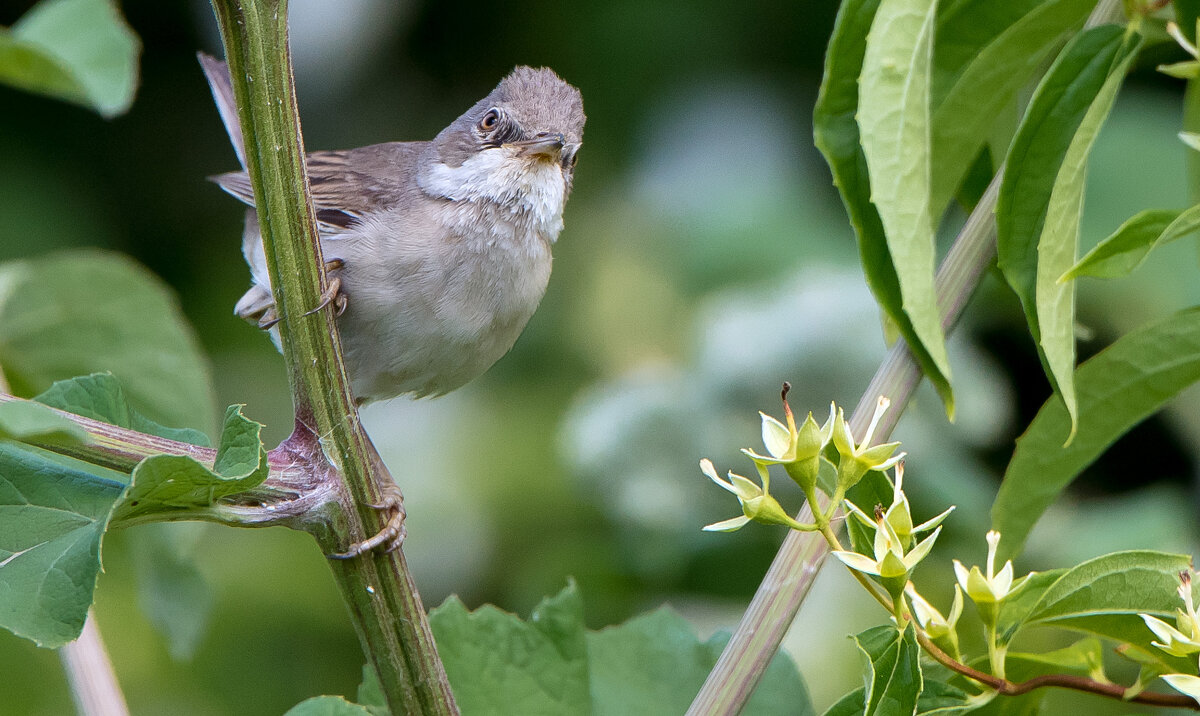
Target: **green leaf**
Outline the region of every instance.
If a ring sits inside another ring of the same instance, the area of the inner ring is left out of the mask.
[[[859,107],[859,78],[862,73],[868,34],[879,6],[879,0],[846,0],[840,6],[825,60],[824,74],[813,117],[815,143],[826,159],[856,234],[863,267],[868,284],[884,312],[907,342],[922,370],[941,396],[949,413],[953,414],[953,396],[948,377],[939,370],[929,351],[922,344],[903,308],[899,279],[890,254],[880,216],[871,200],[871,187],[856,117]]]
[[[916,642],[915,630],[908,624],[902,633],[890,625],[870,628],[854,637],[857,646],[866,655],[868,664],[864,716],[906,716],[914,713],[923,684],[919,660],[919,648]]]
[[[849,693],[844,696],[832,705],[822,716],[862,716],[865,708],[865,688],[861,687]]]
[[[374,716],[390,716],[390,710],[387,705],[385,696],[376,671],[370,664],[365,664],[362,671],[363,675],[362,680],[357,692],[357,702],[362,705]]]
[[[85,431],[69,419],[38,403],[25,401],[0,403],[0,439],[10,439],[20,441],[36,440],[44,444],[79,444],[88,442],[88,436]]]
[[[212,470],[188,455],[157,455],[146,458],[135,467],[129,487],[114,509],[112,520],[119,522],[179,511],[189,511],[210,506],[219,499],[245,491],[261,484],[268,474],[267,454],[259,436],[263,425],[243,417],[240,404],[228,407],[220,443]]]
[[[0,81],[16,87],[90,107],[106,118],[125,113],[132,103],[138,82],[139,41],[110,0],[42,0],[10,29],[0,28]]]
[[[1026,0],[1022,2],[996,2],[992,0],[968,0],[955,4],[939,17],[934,58],[936,72],[951,76],[939,78],[939,83],[947,87],[935,91],[931,141],[933,176],[930,204],[935,215],[939,214],[963,180],[971,164],[962,161],[963,157],[976,155],[990,137],[998,118],[1003,116],[1005,108],[1015,103],[1019,92],[1043,66],[1051,51],[1063,42],[1068,34],[1080,25],[1095,4],[1093,0]],[[945,65],[953,65],[953,72],[946,72]]]
[[[1020,629],[1027,621],[1043,595],[1067,570],[1062,568],[1048,571],[1032,573],[1024,580],[1018,590],[1001,603],[997,624],[998,643],[1003,646],[1010,643]]]
[[[0,626],[43,646],[56,648],[77,637],[84,624],[100,566],[100,543],[112,506],[125,487],[120,474],[12,443],[0,443]]]
[[[53,381],[110,370],[122,384],[131,404],[150,419],[164,425],[210,429],[215,421],[208,364],[169,289],[142,267],[119,255],[83,250],[0,264],[0,366],[16,394],[28,397],[49,389]]]
[[[134,470],[130,484],[126,486],[126,475],[33,448],[12,443],[0,443],[0,625],[43,646],[57,647],[77,637],[87,615],[100,565],[100,538],[114,519],[149,521],[160,513],[202,508],[219,498],[257,486],[267,475],[266,455],[259,440],[260,425],[241,416],[240,406],[229,408],[213,471],[188,457],[162,455],[146,458]],[[188,625],[180,624],[181,636],[187,638]],[[160,585],[171,575],[159,573]]]
[[[869,33],[859,81],[858,121],[871,189],[871,200],[879,213],[900,290],[903,313],[910,321],[916,338],[932,358],[938,374],[949,380],[950,372],[934,285],[935,253],[933,220],[930,211],[931,172],[930,159],[930,79],[936,2],[932,0],[881,0]]]
[[[573,582],[557,596],[541,601],[528,622],[489,605],[470,613],[459,599],[453,596],[430,613],[430,624],[458,705],[464,714],[577,714],[584,716],[592,713],[588,674],[587,649],[582,618],[582,601]]]
[[[1179,573],[1189,568],[1189,556],[1149,551],[1128,551],[1110,554],[1087,561],[1066,571],[1044,591],[1022,626],[1051,626],[1068,629],[1131,644],[1173,670],[1194,668],[1194,660],[1173,657],[1151,646],[1156,637],[1145,625],[1139,614],[1146,613],[1172,620],[1176,609],[1182,606],[1176,590],[1179,584]]]
[[[1140,266],[1153,249],[1188,235],[1200,229],[1200,204],[1182,212],[1169,210],[1145,210],[1132,217],[1119,227],[1115,233],[1102,241],[1063,276],[1060,281],[1072,280],[1080,276],[1090,276],[1104,278],[1114,278],[1127,275]]]
[[[582,602],[573,582],[557,596],[544,600],[527,622],[488,605],[470,613],[455,596],[431,612],[431,626],[458,704],[465,715],[477,713],[527,715],[564,713],[603,716],[634,716],[684,712],[702,685],[729,637],[721,634],[701,643],[686,620],[665,608],[597,632],[587,632],[582,622]],[[787,657],[776,656],[746,708],[746,714],[784,716],[814,714],[801,678]],[[366,703],[364,695],[369,679],[365,676],[359,699]]]
[[[1169,76],[1179,79],[1191,80],[1200,77],[1200,62],[1192,60],[1162,65],[1157,66],[1157,70]]]
[[[1189,556],[1149,551],[1127,551],[1106,555],[1086,561],[1070,569],[1045,591],[1032,611],[1027,624],[1054,623],[1061,625],[1064,621],[1105,614],[1125,614],[1135,616],[1139,613],[1170,614],[1182,604],[1176,591],[1179,585],[1179,573],[1189,570]]]
[[[924,678],[922,691],[917,704],[916,716],[955,716],[972,712],[989,702],[995,695],[991,693],[985,693],[977,696],[973,696],[958,688],[944,682]]]
[[[285,716],[373,716],[370,710],[361,705],[349,702],[340,696],[318,696],[306,700],[287,711]]]
[[[1126,335],[1079,367],[1075,379],[1078,389],[1080,414],[1077,438],[1067,447],[1061,445],[1070,428],[1070,419],[1061,401],[1053,397],[1045,403],[1018,442],[992,510],[992,527],[1005,535],[1000,545],[1001,560],[1018,553],[1034,523],[1065,487],[1119,437],[1200,378],[1200,309],[1188,309]]]
[[[111,373],[98,373],[54,382],[49,389],[34,398],[39,403],[78,415],[136,431],[204,447],[209,447],[210,443],[208,436],[199,431],[188,428],[172,428],[160,425],[142,415],[132,408],[119,381]]]
[[[1030,669],[1036,669],[1043,673],[1056,673],[1069,672],[1087,676],[1104,674],[1104,644],[1097,638],[1089,637],[1080,640],[1071,645],[1061,649],[1039,653],[1011,652],[1006,655],[1006,667],[1009,662],[1018,661],[1025,662]]]
[[[1063,401],[1071,418],[1072,437],[1077,418],[1077,402],[1073,376],[1075,364],[1074,319],[1075,292],[1073,284],[1060,284],[1057,279],[1075,263],[1088,155],[1139,45],[1139,35],[1126,36],[1122,28],[1106,24],[1077,35],[1062,52],[1038,87],[1011,147],[997,205],[998,264],[1019,298],[1051,383]]]

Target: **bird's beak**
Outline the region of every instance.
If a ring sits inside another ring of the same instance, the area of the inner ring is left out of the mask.
[[[505,146],[516,148],[521,156],[546,158],[557,161],[561,154],[565,139],[562,133],[543,133],[531,139],[507,143]]]

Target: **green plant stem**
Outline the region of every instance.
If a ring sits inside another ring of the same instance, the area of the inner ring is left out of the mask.
[[[333,518],[335,529],[315,535],[325,553],[338,552],[383,530],[386,517],[371,505],[382,503],[393,482],[360,425],[343,364],[331,308],[309,313],[321,303],[326,281],[305,166],[288,43],[286,0],[213,0],[230,70],[246,151],[247,167],[253,188],[277,311],[283,354],[288,370],[297,413],[297,428],[288,442],[291,453],[316,473],[325,472],[343,488],[344,498]],[[391,711],[409,714],[457,714],[457,709],[435,646],[425,612],[401,550],[330,562],[332,570],[350,612],[367,658],[377,673]]]
[[[739,713],[750,696],[793,621],[816,576],[828,549],[826,542],[798,532],[789,532],[733,635],[689,709],[689,716]],[[942,262],[936,276],[937,299],[944,333],[950,334],[996,253],[994,211],[1004,168],[1000,167]],[[886,441],[921,379],[921,372],[903,341],[898,341],[881,365],[862,396],[849,422],[855,435],[864,434],[880,394],[891,398],[892,408],[881,418],[874,437],[879,442]],[[1084,28],[1120,21],[1123,17],[1120,0],[1100,0]],[[806,505],[797,519],[802,522],[811,521],[813,509],[824,510],[824,504]]]

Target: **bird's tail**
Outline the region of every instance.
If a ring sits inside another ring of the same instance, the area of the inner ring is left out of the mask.
[[[225,126],[241,166],[246,169],[244,142],[236,107],[229,71],[226,63],[201,51],[197,56],[209,84],[221,118]]]

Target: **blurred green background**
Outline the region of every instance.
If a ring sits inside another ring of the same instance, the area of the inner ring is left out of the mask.
[[[548,296],[512,352],[477,382],[443,399],[369,405],[362,418],[408,498],[408,554],[427,606],[457,592],[471,607],[487,602],[523,614],[574,575],[585,597],[589,624],[596,628],[668,602],[706,633],[734,625],[784,535],[756,525],[729,536],[702,533],[699,526],[734,515],[737,506],[698,472],[701,456],[743,473],[751,467],[736,448],[758,444],[758,409],[778,414],[778,385],[791,380],[793,407],[822,412],[831,399],[852,407],[885,351],[877,311],[860,275],[852,233],[811,137],[810,116],[836,2],[767,2],[446,3],[381,0],[292,0],[292,31],[300,106],[308,147],[326,149],[432,136],[518,64],[549,65],[582,90],[590,120]],[[0,260],[89,245],[129,253],[173,286],[213,365],[219,405],[242,402],[273,444],[290,428],[290,403],[281,361],[266,337],[231,314],[249,279],[240,254],[241,208],[204,178],[237,167],[193,54],[199,49],[221,54],[208,3],[138,1],[121,5],[144,44],[141,90],[130,114],[108,122],[82,109],[0,87]],[[109,536],[97,596],[99,622],[134,714],[271,714],[318,693],[354,694],[363,662],[345,610],[314,543],[302,533],[204,528],[189,533],[214,600],[209,626],[192,657],[177,660],[137,607],[136,530]],[[1015,437],[1049,393],[1015,299],[990,277],[951,344],[961,415],[948,426],[933,393],[924,388],[894,434],[910,453],[907,484],[920,517],[957,503],[927,578],[949,584],[949,557],[982,561],[988,508]],[[1200,447],[1200,394],[1193,390],[1117,445],[1038,529],[1018,570],[1052,567],[1122,547],[1195,550],[1195,469]],[[1181,85],[1140,68],[1102,135],[1092,163],[1085,220],[1085,249],[1139,209],[1185,206],[1184,147],[1177,140]],[[1200,299],[1193,241],[1164,247],[1129,280],[1081,285],[1082,355],[1094,353],[1123,331]],[[845,636],[882,619],[839,570],[825,570],[787,642],[820,708],[859,683],[857,655]],[[0,713],[59,714],[72,711],[56,654],[0,632]],[[0,1],[0,25],[9,25],[34,3]],[[781,500],[796,507],[800,497],[780,479]],[[1095,700],[1088,709],[1129,709]]]

